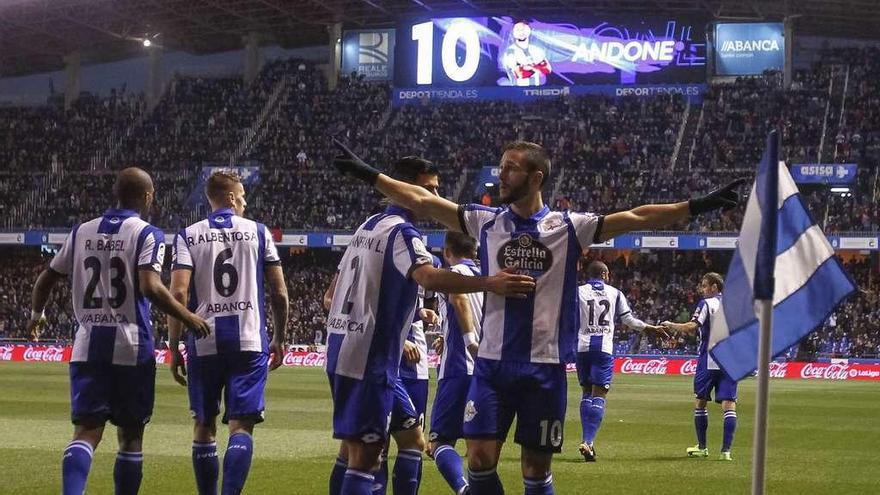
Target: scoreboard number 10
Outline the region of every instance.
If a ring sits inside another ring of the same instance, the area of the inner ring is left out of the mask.
[[[442,37],[440,54],[443,70],[448,78],[457,82],[463,82],[469,80],[476,73],[480,59],[480,42],[478,32],[467,22],[452,22]],[[434,23],[429,21],[411,26],[411,39],[417,42],[417,84],[433,84],[434,30]],[[464,45],[464,59],[460,66],[456,56],[456,48],[459,42]]]

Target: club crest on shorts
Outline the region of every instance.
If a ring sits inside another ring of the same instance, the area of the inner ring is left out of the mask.
[[[539,276],[547,272],[553,264],[553,256],[551,250],[537,239],[533,238],[530,234],[523,233],[505,243],[498,249],[497,258],[498,266],[502,269],[516,267],[532,276]]]
[[[473,420],[477,413],[474,403],[475,402],[471,400],[466,403],[464,418],[464,422],[469,422]]]

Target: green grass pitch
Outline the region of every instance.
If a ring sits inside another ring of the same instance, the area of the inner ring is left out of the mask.
[[[749,379],[740,385],[739,426],[733,449],[734,463],[716,462],[721,433],[721,413],[717,404],[710,407],[709,459],[685,459],[683,450],[694,442],[690,378],[681,377],[617,375],[610,395],[605,420],[596,442],[600,462],[585,465],[576,450],[580,434],[578,415],[579,389],[570,375],[564,452],[555,458],[553,471],[558,494],[604,493],[651,494],[744,494],[749,491],[755,381]],[[880,445],[880,384],[865,382],[773,380],[771,384],[770,443],[768,458],[768,494],[828,494],[877,493],[877,452]],[[271,373],[267,393],[267,420],[255,430],[255,456],[245,493],[324,494],[338,443],[331,438],[330,422],[331,403],[323,370],[287,368]],[[71,437],[67,365],[2,363],[0,372],[0,494],[47,494],[60,492],[60,453]],[[191,429],[185,390],[173,382],[167,368],[160,365],[154,416],[146,432],[143,494],[186,494],[195,492],[190,457]],[[112,470],[116,448],[115,436],[109,428],[103,444],[97,449],[87,493],[112,494]],[[511,442],[505,447],[499,471],[508,493],[522,493],[518,447]],[[432,462],[426,459],[421,494],[450,494]],[[225,438],[220,437],[220,453],[225,446]]]

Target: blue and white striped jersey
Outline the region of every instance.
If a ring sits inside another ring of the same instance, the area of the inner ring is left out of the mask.
[[[429,380],[428,355],[427,340],[426,338],[424,324],[419,316],[418,311],[425,307],[425,299],[430,299],[435,297],[434,291],[428,291],[419,285],[418,292],[418,300],[412,323],[406,339],[417,347],[420,353],[420,360],[415,363],[411,363],[402,357],[400,362],[399,373],[400,378],[412,380]],[[442,267],[442,264],[438,257],[432,255],[433,262],[432,265],[436,268]]]
[[[140,218],[135,211],[109,208],[103,216],[76,226],[50,264],[52,271],[71,276],[72,304],[77,323],[71,362],[101,362],[119,365],[133,365],[150,362],[155,359],[149,300],[140,293],[138,270],[145,268],[161,272],[165,251],[163,232]]]
[[[644,329],[644,323],[632,316],[632,312],[627,300],[622,292],[601,280],[590,280],[578,288],[580,305],[580,329],[578,339],[578,352],[603,352],[609,354],[613,354],[615,322],[619,320],[626,325],[639,330]]]
[[[691,320],[699,324],[698,332],[699,340],[698,353],[700,361],[706,360],[708,369],[716,370],[721,369],[709,353],[709,344],[711,336],[712,324],[717,315],[721,307],[721,293],[716,296],[702,299],[699,301]]]
[[[444,349],[438,369],[438,379],[458,376],[469,375],[473,373],[474,360],[467,348],[454,308],[448,303],[448,299],[444,297],[442,302],[443,308],[441,314],[446,323],[443,327]],[[480,323],[482,319],[482,312],[484,296],[482,292],[465,294],[469,301],[476,332],[478,337],[480,336]],[[474,262],[467,259],[451,267],[452,271],[465,276],[479,276],[480,272]]]
[[[411,277],[412,271],[419,266],[432,263],[432,256],[427,250],[418,231],[412,226],[407,210],[390,205],[383,214],[375,215],[360,226],[352,237],[339,265],[335,289],[327,322],[327,372],[356,379],[375,379],[396,380],[404,341],[412,323],[418,296],[418,285]]]
[[[536,290],[524,299],[506,298],[490,292],[486,297],[479,357],[488,359],[535,363],[561,363],[573,361],[579,324],[577,280],[577,261],[582,251],[591,245],[600,230],[603,217],[590,214],[552,211],[546,206],[529,218],[521,218],[508,208],[491,208],[478,205],[463,205],[458,208],[462,231],[478,240],[482,274],[491,276],[508,267],[517,267],[519,272],[531,275],[536,278]]]
[[[207,218],[181,230],[175,238],[173,253],[173,270],[186,269],[193,271],[190,284],[189,309],[207,321],[212,330],[209,336],[197,340],[191,332],[187,337],[187,352],[194,357],[235,352],[268,352],[268,339],[266,327],[264,267],[281,262],[270,233],[263,224],[235,215],[231,208],[215,210]]]

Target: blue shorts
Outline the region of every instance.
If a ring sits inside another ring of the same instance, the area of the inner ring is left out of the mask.
[[[394,381],[389,382],[386,377],[359,379],[328,373],[333,403],[333,437],[338,439],[357,440],[367,443],[384,442],[387,437],[391,420],[396,385]]]
[[[403,386],[412,402],[420,426],[424,429],[427,406],[429,392],[427,379],[416,379],[400,378]]]
[[[224,401],[223,423],[233,420],[251,420],[258,423],[264,420],[264,392],[268,374],[268,355],[260,352],[233,352],[203,356],[190,356],[187,362],[187,379],[191,413],[194,419],[204,423],[219,415],[221,396]]]
[[[578,352],[576,359],[577,375],[581,386],[585,386],[592,385],[602,387],[606,390],[610,389],[612,379],[614,363],[614,359],[611,354],[598,351],[589,351],[587,352]]]
[[[390,431],[394,432],[413,429],[420,426],[423,420],[423,415],[420,420],[419,412],[406,387],[402,379],[398,378],[394,381],[393,390],[393,400],[390,424]],[[427,381],[424,381],[424,389],[427,394]],[[427,396],[425,396],[424,402],[427,402]]]
[[[698,366],[694,379],[694,390],[695,398],[710,401],[712,400],[712,391],[715,390],[715,402],[721,403],[723,401],[736,401],[737,395],[738,383],[731,378],[722,370],[710,370],[702,366]]]
[[[562,447],[565,416],[567,404],[567,382],[565,364],[539,364],[493,360],[478,358],[468,393],[464,417],[464,437],[470,439],[496,439],[504,442],[515,416],[517,420],[514,441],[522,446],[539,451],[560,452]]]
[[[78,362],[70,363],[69,369],[71,385],[71,417],[74,424],[96,421],[103,423],[108,420],[114,425],[123,427],[142,426],[150,421],[154,404],[156,366],[154,360],[137,366],[125,366],[106,363]]]
[[[432,408],[431,425],[429,440],[434,441],[453,443],[464,436],[463,427],[464,411],[471,379],[470,375],[462,375],[442,379],[438,381],[437,390]]]

